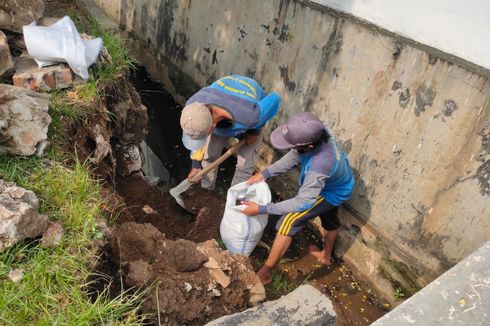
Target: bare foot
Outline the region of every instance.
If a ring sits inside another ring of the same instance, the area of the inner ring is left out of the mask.
[[[268,267],[266,266],[264,266],[256,273],[259,278],[261,282],[264,286],[272,282],[272,270]]]
[[[322,250],[320,250],[317,246],[311,245],[310,245],[308,249],[309,249],[309,253],[316,257],[319,262],[324,265],[329,266],[332,264],[330,257],[327,258]]]

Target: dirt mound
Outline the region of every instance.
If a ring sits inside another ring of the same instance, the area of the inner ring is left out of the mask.
[[[172,196],[168,193],[163,193],[155,186],[149,185],[139,174],[134,174],[130,176],[119,180],[116,188],[118,193],[123,199],[126,208],[122,211],[121,216],[118,220],[118,223],[130,222],[145,223],[150,223],[163,233],[170,239],[185,238],[196,242],[200,242],[211,239],[219,239],[219,226],[224,210],[224,199],[218,197],[214,192],[199,188],[191,189],[182,195],[187,207],[192,208],[193,212],[197,213],[196,217],[186,211],[177,204]]]
[[[111,261],[122,268],[124,282],[129,286],[141,287],[156,284],[142,308],[145,313],[159,313],[161,322],[171,325],[198,325],[214,319],[220,316],[242,310],[248,307],[249,300],[255,303],[265,298],[265,292],[246,258],[238,255],[232,255],[221,250],[215,240],[199,244],[186,240],[169,240],[156,228],[150,224],[142,224],[131,222],[119,225],[109,232],[109,245],[112,252]]]

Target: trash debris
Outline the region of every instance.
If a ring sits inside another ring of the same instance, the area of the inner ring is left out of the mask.
[[[75,74],[80,75],[84,80],[89,78],[88,69],[96,60],[102,48],[102,38],[97,38],[86,40],[82,39],[79,34],[75,25],[69,16],[66,16],[57,22],[47,27],[37,26],[33,23],[29,25],[23,26],[23,32],[27,49],[29,53],[36,61],[40,67],[44,66],[48,66],[58,62],[67,62]]]

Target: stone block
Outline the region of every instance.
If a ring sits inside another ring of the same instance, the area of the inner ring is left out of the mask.
[[[29,24],[43,16],[45,5],[45,0],[16,0],[14,1],[8,0],[6,1],[1,1],[0,10],[0,29],[5,29],[16,32],[22,33],[22,26]]]
[[[12,69],[14,65],[13,66],[13,61],[11,55],[9,46],[7,42],[7,38],[5,34],[1,31],[0,32],[0,77],[5,73]]]
[[[55,65],[40,68],[32,58],[28,56],[19,57],[14,66],[15,71],[16,71],[13,77],[13,85],[35,91],[47,91],[55,89],[61,89],[69,87],[75,83],[74,74],[68,65],[64,63],[60,63]]]
[[[17,186],[15,183],[5,181],[0,179],[0,252],[2,252],[7,248],[24,239],[39,236],[46,230],[48,223],[47,215],[39,214],[38,210],[39,206],[39,200],[33,192]]]
[[[20,155],[31,155],[35,153],[41,154],[46,145],[48,127],[51,121],[48,111],[50,96],[49,94],[38,93],[10,85],[0,84],[0,101],[1,105],[0,114],[0,153],[5,152]]]
[[[257,307],[246,310],[242,312],[227,316],[221,317],[205,325],[209,326],[250,325],[250,326],[263,325],[295,325],[326,326],[334,324],[336,317],[331,301],[317,289],[310,285],[302,285],[292,292],[274,301],[267,302]]]
[[[372,326],[411,325],[489,325],[490,317],[490,240],[487,243],[453,267],[387,314],[373,323]]]

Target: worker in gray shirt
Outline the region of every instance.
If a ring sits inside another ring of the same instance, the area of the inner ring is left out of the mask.
[[[289,247],[295,234],[300,231],[307,221],[319,215],[324,229],[324,247],[322,251],[316,247],[310,247],[310,252],[323,264],[328,265],[332,264],[330,258],[340,224],[337,214],[338,208],[341,204],[350,198],[354,185],[354,180],[347,157],[337,144],[324,124],[315,116],[308,112],[301,112],[293,115],[289,118],[286,124],[280,126],[271,133],[271,144],[278,149],[291,149],[286,155],[263,171],[251,177],[247,182],[252,184],[286,172],[299,165],[301,169],[299,180],[300,188],[298,194],[293,198],[276,203],[261,206],[254,202],[242,201],[248,207],[241,212],[247,215],[267,214],[282,215],[276,226],[277,232],[269,257],[257,274],[264,285],[271,282],[273,269]]]

